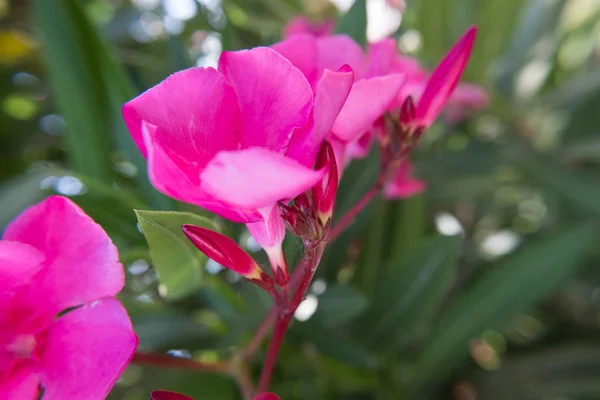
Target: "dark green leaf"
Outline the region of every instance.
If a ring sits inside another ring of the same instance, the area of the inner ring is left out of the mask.
[[[550,237],[524,247],[521,251],[487,273],[471,289],[464,293],[444,315],[433,331],[434,335],[425,347],[416,364],[413,381],[414,386],[421,386],[432,379],[441,377],[467,357],[469,340],[479,336],[485,329],[500,329],[519,313],[527,311],[538,302],[547,296],[581,265],[587,251],[596,239],[596,231],[588,225],[581,225],[574,228],[566,229]]]
[[[318,299],[318,307],[313,317],[314,319],[319,321],[326,326],[332,327],[346,323],[362,313],[367,306],[368,300],[365,295],[350,286],[331,285]]]
[[[398,258],[391,261],[388,271],[381,279],[375,292],[374,304],[365,315],[365,320],[361,322],[361,326],[365,327],[369,343],[376,347],[390,345],[395,337],[414,334],[417,322],[425,320],[431,316],[447,293],[456,273],[456,259],[460,242],[457,237],[447,237],[437,236],[420,243]]]

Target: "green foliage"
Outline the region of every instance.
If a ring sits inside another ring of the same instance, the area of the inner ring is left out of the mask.
[[[207,260],[206,256],[195,248],[183,233],[180,227],[184,224],[190,224],[207,228],[218,231],[218,226],[210,219],[186,212],[168,212],[135,210],[142,231],[148,243],[153,264],[158,274],[158,278],[160,283],[159,290],[162,296],[169,299],[176,299],[187,295],[199,287],[204,264]]]

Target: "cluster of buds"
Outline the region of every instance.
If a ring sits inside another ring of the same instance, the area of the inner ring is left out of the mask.
[[[308,242],[319,242],[324,240],[331,224],[338,184],[338,169],[334,150],[329,142],[324,142],[317,156],[315,164],[315,169],[325,169],[324,178],[316,185],[312,189],[310,198],[305,192],[295,198],[292,205],[287,205],[283,203],[279,203],[279,207],[287,228],[290,232]]]

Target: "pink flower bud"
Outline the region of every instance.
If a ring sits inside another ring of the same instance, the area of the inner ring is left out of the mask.
[[[320,149],[316,159],[315,168],[319,170],[325,168],[326,172],[322,180],[312,188],[312,194],[314,207],[321,224],[325,226],[332,216],[338,184],[338,170],[334,150],[329,142],[324,142]]]
[[[182,226],[183,232],[198,249],[210,258],[227,268],[236,272],[266,289],[268,289],[273,286],[272,278],[264,272],[252,258],[234,241],[228,237],[216,232],[197,226],[186,224]]]
[[[280,398],[276,395],[272,393],[263,393],[256,396],[255,396],[253,400],[280,400]]]
[[[160,390],[159,391],[155,391],[151,392],[150,396],[151,400],[193,400],[192,398],[178,393],[168,391],[164,391]]]
[[[294,205],[304,214],[308,216],[312,213],[312,206],[311,201],[306,194],[307,193],[303,193],[299,195],[294,199]]]
[[[446,55],[437,67],[429,79],[417,106],[415,116],[417,125],[426,126],[430,126],[440,113],[450,98],[457,85],[469,59],[476,37],[477,29],[474,25],[465,32],[465,33]]]

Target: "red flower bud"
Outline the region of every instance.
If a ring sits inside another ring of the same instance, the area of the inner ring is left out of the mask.
[[[306,194],[307,193],[303,193],[299,195],[294,199],[294,204],[304,215],[309,216],[312,212],[312,206],[311,201],[309,198]]]
[[[160,391],[155,391],[151,392],[150,397],[151,400],[193,400],[192,398],[178,393],[168,391],[158,390]]]
[[[338,170],[334,150],[329,142],[324,142],[318,153],[315,165],[315,169],[327,168],[323,180],[312,188],[312,194],[314,207],[318,218],[324,227],[330,219],[333,213],[334,206],[338,185]]]
[[[278,396],[272,393],[263,393],[256,396],[255,396],[253,400],[280,400]]]
[[[264,272],[252,258],[234,241],[228,237],[216,232],[197,226],[185,224],[182,227],[183,232],[194,245],[202,252],[214,261],[256,283],[263,288],[268,289],[273,286],[272,278]]]
[[[413,101],[412,96],[408,96],[401,106],[400,114],[399,119],[400,125],[407,126],[411,124],[415,117],[415,106]]]

